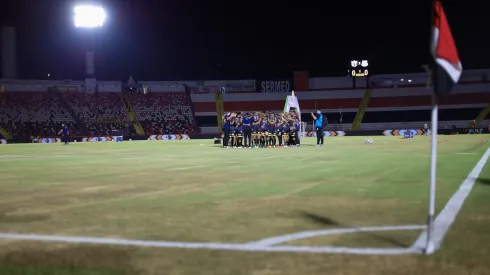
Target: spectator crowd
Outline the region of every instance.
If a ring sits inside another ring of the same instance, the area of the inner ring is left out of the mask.
[[[62,123],[68,124],[70,129],[70,136],[86,136],[108,135],[115,130],[120,130],[126,135],[136,135],[134,124],[129,118],[128,111],[123,102],[123,96],[127,97],[137,118],[140,122],[146,135],[161,134],[187,134],[195,132],[197,129],[189,98],[185,92],[160,92],[144,94],[98,93],[94,94],[74,92],[6,92],[0,94],[0,126],[6,130],[11,137],[25,138],[35,136],[53,137],[57,135]]]

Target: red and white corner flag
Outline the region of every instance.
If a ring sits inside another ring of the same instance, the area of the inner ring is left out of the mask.
[[[440,1],[436,0],[434,4],[433,15],[432,48],[432,52],[434,59],[434,64],[432,73],[434,88],[434,92],[438,95],[443,97],[448,95],[459,80],[462,73],[462,65],[460,61],[457,49],[444,11]]]
[[[458,82],[462,73],[462,67],[446,16],[439,0],[434,2],[433,17],[432,44],[431,43],[434,60],[431,74],[434,86],[434,92],[431,115],[432,124],[431,131],[431,151],[430,172],[429,201],[428,220],[426,244],[424,250],[426,254],[432,254],[440,247],[444,234],[444,230],[436,226],[434,218],[435,214],[436,190],[436,182],[437,152],[438,112],[437,97],[443,97],[449,95],[451,91]]]

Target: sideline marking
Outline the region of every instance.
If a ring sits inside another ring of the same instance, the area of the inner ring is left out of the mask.
[[[395,231],[425,229],[424,225],[410,225],[408,226],[393,226],[371,227],[332,229],[302,232],[280,236],[242,244],[224,243],[177,242],[132,240],[127,239],[82,237],[30,234],[18,234],[0,233],[0,239],[17,240],[27,240],[34,241],[94,244],[102,244],[128,246],[151,247],[180,248],[197,249],[228,250],[258,252],[297,252],[320,253],[345,254],[372,255],[391,255],[414,254],[420,254],[420,251],[412,248],[374,248],[352,247],[318,246],[303,246],[283,245],[273,246],[281,243],[319,236],[349,233],[380,231]]]
[[[0,155],[0,160],[6,160],[10,161],[15,160],[36,159],[47,159],[54,158],[67,157],[69,156],[63,155],[37,155],[39,156],[33,155]]]
[[[433,235],[435,248],[433,253],[439,249],[449,228],[454,222],[464,202],[470,193],[474,185],[487,161],[490,156],[490,147],[487,150],[460,186],[458,190],[456,191],[436,218],[434,222]],[[427,237],[427,231],[424,231],[414,243],[411,248],[422,250],[425,249]]]

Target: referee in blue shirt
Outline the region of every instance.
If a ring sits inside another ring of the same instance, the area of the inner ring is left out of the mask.
[[[318,109],[316,113],[316,114],[311,113],[311,115],[314,120],[315,128],[317,139],[317,146],[323,146],[324,142],[323,123],[323,116],[321,112],[322,111]]]

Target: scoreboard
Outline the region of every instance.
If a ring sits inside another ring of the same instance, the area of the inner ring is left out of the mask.
[[[369,76],[370,72],[369,71],[369,64],[368,60],[353,60],[349,62],[348,69],[348,77],[365,77]]]

